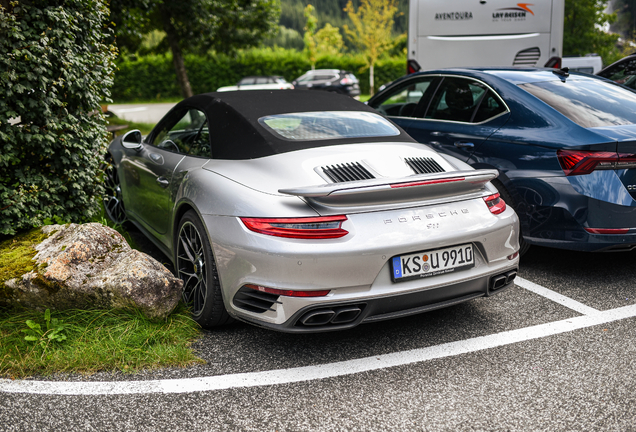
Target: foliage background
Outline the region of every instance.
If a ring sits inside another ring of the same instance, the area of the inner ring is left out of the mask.
[[[302,35],[305,24],[305,20],[303,12],[307,4],[312,4],[315,8],[315,14],[318,21],[317,28],[321,28],[328,23],[335,27],[342,28],[344,24],[352,25],[344,9],[349,1],[347,0],[281,0],[281,14],[279,24],[287,30],[283,31],[294,31],[301,35],[300,38],[302,41]],[[396,36],[407,32],[408,28],[408,0],[397,0],[398,12],[395,18],[394,33]],[[357,9],[360,4],[360,0],[352,0],[353,6]],[[353,48],[354,45],[345,40],[349,48]],[[294,45],[278,45],[287,48],[292,48]]]
[[[107,141],[104,118],[99,110],[100,102],[110,96],[109,88],[113,82],[115,47],[107,42],[111,32],[108,23],[109,12],[103,0],[34,0],[29,2],[3,1],[0,8],[0,91],[3,96],[0,102],[0,235],[10,235],[20,230],[41,225],[48,219],[79,222],[90,218],[100,209],[94,202],[101,193],[99,169]]]
[[[171,52],[177,79],[181,89],[181,94],[184,98],[194,95],[184,60],[184,54],[206,54],[212,50],[232,55],[237,49],[257,46],[262,39],[277,33],[277,24],[280,14],[280,6],[277,0],[109,0],[111,15],[116,31],[118,47],[123,51],[135,52],[140,49],[146,35],[153,32],[163,33],[166,37],[157,45],[158,53]]]
[[[185,62],[195,94],[214,91],[221,86],[234,85],[244,76],[253,75],[280,75],[290,81],[298,77],[311,68],[310,62],[304,54],[295,50],[272,49],[240,51],[235,57],[219,54],[212,56],[203,56],[189,55],[185,56]],[[161,55],[131,56],[118,60],[118,70],[112,90],[112,97],[118,101],[148,100],[179,97],[180,93],[170,54]],[[352,55],[318,57],[315,68],[337,68],[351,71],[359,78],[362,93],[369,94],[368,70],[364,58],[358,54]],[[404,57],[381,59],[376,66],[375,73],[377,86],[387,83],[404,75],[406,66]]]
[[[583,56],[589,53],[596,53],[602,57],[604,65],[612,63],[622,57],[622,52],[616,46],[619,38],[619,34],[609,33],[602,30],[605,26],[609,27],[616,19],[616,14],[608,14],[604,12],[607,5],[607,0],[565,0],[565,7],[563,49],[564,56]]]

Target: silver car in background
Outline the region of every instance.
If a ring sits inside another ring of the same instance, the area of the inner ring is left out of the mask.
[[[235,86],[227,86],[221,87],[216,90],[218,92],[252,90],[277,90],[294,89],[293,85],[285,80],[282,76],[250,76],[242,78]]]
[[[450,156],[443,156],[410,138],[405,132],[367,106],[348,97],[330,93],[257,91],[201,94],[177,104],[144,140],[137,130],[115,139],[109,146],[105,208],[114,221],[130,220],[173,260],[176,274],[184,281],[183,300],[190,305],[193,318],[207,329],[236,319],[283,332],[320,332],[350,328],[359,324],[406,316],[496,294],[513,285],[519,262],[519,220],[490,183],[498,171],[474,169]]]

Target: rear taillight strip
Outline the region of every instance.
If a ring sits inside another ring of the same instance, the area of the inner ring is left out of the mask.
[[[589,174],[596,170],[615,170],[636,168],[636,155],[631,154],[602,151],[562,150],[557,150],[557,156],[560,164],[566,176],[585,175]]]
[[[343,222],[347,220],[346,215],[339,215],[337,216],[294,218],[240,218],[246,227],[253,232],[279,237],[303,239],[323,239],[340,238],[349,233],[341,227]]]
[[[456,182],[465,180],[464,176],[459,178],[451,178],[432,180],[423,181],[415,182],[408,182],[391,184],[390,187],[393,188],[397,188],[410,187],[427,185],[436,184]]]
[[[284,290],[266,287],[259,285],[250,284],[246,284],[245,287],[253,289],[257,291],[263,292],[267,293],[281,296],[294,297],[322,297],[327,296],[330,292],[330,290],[303,291],[291,290]]]
[[[630,228],[584,228],[588,233],[593,234],[627,234],[630,230]]]

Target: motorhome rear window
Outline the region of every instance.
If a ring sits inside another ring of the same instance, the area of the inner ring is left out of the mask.
[[[288,140],[298,140],[302,141],[325,140],[349,138],[396,136],[400,134],[399,130],[384,118],[374,113],[354,111],[330,111],[326,112],[309,112],[282,114],[262,117],[257,121],[270,132],[279,137]]]
[[[564,82],[560,81],[551,81],[520,84],[519,86],[555,109],[582,127],[598,127],[631,124],[636,124],[636,93],[617,85],[599,80],[584,80],[568,79]]]

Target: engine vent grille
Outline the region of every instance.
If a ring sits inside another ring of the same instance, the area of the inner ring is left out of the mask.
[[[430,158],[418,157],[420,158],[405,158],[405,162],[412,168],[415,173],[420,174],[424,174],[446,172],[434,159]]]
[[[329,177],[329,179],[336,183],[371,179],[375,178],[366,168],[356,161],[355,163],[335,164],[337,165],[326,166],[322,167],[323,172]]]
[[[514,59],[513,66],[524,66],[531,67],[535,66],[540,57],[541,53],[539,47],[535,47],[524,50],[518,52]]]
[[[263,313],[267,311],[273,311],[272,306],[276,303],[282,303],[278,301],[278,295],[257,291],[244,285],[234,296],[233,302],[236,307],[255,313]]]

